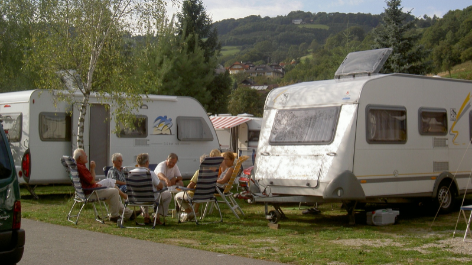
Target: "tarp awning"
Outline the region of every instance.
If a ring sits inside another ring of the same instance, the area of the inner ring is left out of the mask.
[[[226,129],[234,127],[247,122],[251,120],[250,118],[240,117],[210,117],[211,121],[212,122],[215,129]]]

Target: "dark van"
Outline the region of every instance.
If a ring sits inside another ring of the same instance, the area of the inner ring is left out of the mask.
[[[9,143],[3,128],[1,114],[0,117],[0,264],[14,264],[20,261],[23,255],[25,240],[25,231],[21,227],[21,207],[19,185]]]

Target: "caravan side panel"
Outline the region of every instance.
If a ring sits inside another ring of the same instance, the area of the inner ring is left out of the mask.
[[[464,161],[471,161],[472,153],[466,152],[470,137],[469,109],[472,86],[470,82],[464,82],[441,79],[402,75],[391,75],[378,79],[372,80],[365,85],[359,103],[359,108],[354,167],[354,173],[362,184],[367,197],[419,197],[432,196],[435,183],[438,176],[444,172],[451,172],[455,175],[461,190],[465,188],[470,172],[470,164]],[[404,140],[385,142],[368,142],[367,137],[394,137],[386,135],[385,130],[394,131],[392,123],[386,122],[382,117],[369,110],[369,105],[384,110],[386,116],[389,109],[404,109],[406,121],[406,135],[398,136]],[[447,128],[441,133],[420,135],[420,127],[427,120],[420,119],[419,112],[421,108],[445,111],[447,119]]]

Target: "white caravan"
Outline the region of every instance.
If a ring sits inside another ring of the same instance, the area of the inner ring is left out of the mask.
[[[390,48],[349,54],[336,73],[335,80],[304,82],[272,90],[266,100],[260,137],[253,176],[261,189],[255,201],[273,203],[277,211],[266,212],[267,218],[276,221],[284,214],[276,207],[278,202],[342,202],[347,205],[352,223],[353,211],[357,202],[376,202],[380,203],[403,202],[414,200],[434,200],[444,212],[451,209],[454,197],[466,192],[471,172],[472,150],[470,146],[472,135],[472,111],[471,106],[472,82],[468,81],[401,74],[376,74],[390,53]]]
[[[135,165],[136,157],[139,153],[149,153],[151,160],[151,164],[156,164],[166,159],[169,153],[174,152],[179,156],[178,165],[183,177],[191,177],[199,166],[199,158],[203,153],[207,153],[212,149],[218,148],[218,139],[214,129],[204,109],[198,101],[190,97],[164,96],[151,95],[147,98],[143,99],[143,103],[138,112],[135,129],[123,128],[114,134],[115,121],[110,114],[114,110],[112,105],[102,104],[100,99],[91,94],[86,114],[84,134],[84,148],[90,159],[96,162],[96,173],[99,178],[104,177],[102,167],[111,165],[111,154],[116,153],[122,153],[125,165]],[[0,113],[4,120],[3,124],[9,138],[15,163],[19,171],[20,183],[39,184],[71,183],[59,160],[64,155],[71,155],[76,146],[77,121],[79,112],[78,105],[74,107],[64,102],[58,102],[55,107],[54,96],[47,90],[31,90],[0,94]],[[80,94],[74,94],[79,98]]]
[[[259,141],[259,137],[261,128],[262,118],[255,117],[251,114],[240,114],[236,116],[232,116],[229,114],[220,114],[209,117],[212,122],[219,140],[220,150],[224,151],[227,150],[231,150],[241,156],[246,155],[252,158],[245,161],[243,165],[246,168],[254,165],[255,155]]]

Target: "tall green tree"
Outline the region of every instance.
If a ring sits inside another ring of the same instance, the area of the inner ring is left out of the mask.
[[[149,38],[146,42],[146,46],[138,56],[139,60],[137,75],[137,81],[145,93],[164,95],[189,96],[196,98],[206,109],[211,100],[211,96],[208,87],[214,79],[214,65],[216,65],[216,57],[211,58],[211,62],[205,63],[204,52],[198,45],[188,45],[189,41],[197,42],[193,35],[185,36],[175,34],[178,30],[172,22],[165,26],[163,31],[158,34],[157,39]]]
[[[204,63],[213,69],[217,69],[217,61],[216,59],[219,54],[221,49],[221,45],[218,39],[218,33],[206,11],[201,0],[185,0],[182,4],[182,11],[177,15],[178,21],[178,34],[188,47],[185,51],[192,53],[203,50]],[[210,101],[201,102],[206,108],[207,112],[218,113],[226,112],[227,98],[230,92],[231,83],[231,79],[228,73],[222,73],[218,74],[213,74],[213,79],[207,85],[199,87],[201,91],[205,90],[209,93]],[[193,86],[197,82],[194,81],[200,77],[194,76],[195,79],[191,81]],[[206,78],[204,75],[200,78]],[[205,104],[210,102],[211,100],[211,104]]]
[[[425,49],[423,45],[417,44],[420,36],[413,32],[414,26],[414,21],[407,21],[408,16],[411,14],[411,11],[403,12],[403,7],[401,7],[401,0],[386,0],[387,7],[384,12],[382,25],[374,29],[374,44],[373,48],[393,48],[392,53],[383,68],[383,73],[398,73],[425,74],[430,72],[431,68],[431,62],[427,60],[429,52]]]
[[[218,34],[217,29],[213,27],[211,18],[209,17],[201,0],[185,0],[182,4],[182,8],[181,12],[177,14],[179,25],[179,30],[178,34],[188,40],[189,50],[193,50],[195,43],[204,51],[205,62],[209,62],[213,56],[217,56],[221,49],[221,45],[218,39]],[[194,42],[196,38],[197,42]]]
[[[72,100],[69,94],[78,91],[83,95],[80,104],[80,113],[78,118],[77,147],[83,147],[83,136],[85,116],[91,93],[97,93],[102,96],[110,94],[112,102],[117,106],[114,116],[127,122],[131,116],[131,111],[140,105],[141,98],[136,87],[133,82],[129,82],[126,62],[123,58],[122,47],[125,32],[142,33],[150,34],[155,27],[155,23],[164,17],[165,7],[165,0],[125,0],[121,1],[85,0],[45,0],[41,1],[29,0],[17,0],[21,2],[29,2],[33,9],[36,26],[31,39],[31,50],[29,54],[28,62],[31,69],[35,69],[40,76],[36,86],[49,89],[64,90],[59,95],[59,100]],[[67,90],[58,77],[58,73],[70,85]],[[95,79],[97,73],[103,76],[107,79]],[[128,96],[123,98],[123,92]]]

